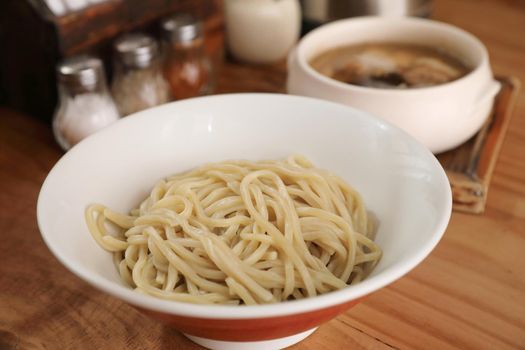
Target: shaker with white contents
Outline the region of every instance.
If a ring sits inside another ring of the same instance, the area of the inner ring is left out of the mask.
[[[107,88],[102,61],[98,58],[86,55],[80,55],[62,61],[57,68],[57,72],[59,95],[59,103],[53,119],[53,129],[56,140],[63,149],[67,150],[84,138],[118,120],[120,116]]]
[[[157,43],[154,38],[144,34],[138,33],[126,34],[117,39],[114,45],[115,55],[114,76],[111,89],[115,102],[122,116],[124,116],[155,106],[165,103],[170,101],[171,97],[168,83],[164,78],[161,69],[160,51]]]

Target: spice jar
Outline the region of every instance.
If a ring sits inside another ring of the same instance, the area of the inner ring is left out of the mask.
[[[205,54],[203,32],[201,23],[192,16],[187,14],[181,14],[165,19],[161,24],[165,52],[164,65],[164,74],[170,86],[172,95],[176,100],[186,98],[207,94],[212,92],[214,82],[211,63],[209,57]]]
[[[122,117],[144,109],[168,102],[171,99],[170,95],[169,86],[162,75],[160,54],[157,42],[152,37],[138,33],[135,34],[128,34],[121,37],[114,44],[115,57],[114,72],[114,77],[111,90],[115,101]]]
[[[103,128],[119,119],[119,113],[109,93],[106,83],[102,61],[92,56],[82,55],[66,59],[57,66],[57,73],[59,96],[59,103],[53,118],[53,130],[56,140],[63,149],[67,150],[87,136]]]

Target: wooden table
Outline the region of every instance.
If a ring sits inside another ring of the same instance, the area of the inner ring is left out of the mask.
[[[525,92],[522,91],[494,175],[485,214],[478,216],[454,213],[444,238],[432,254],[418,267],[402,279],[370,296],[367,300],[324,326],[294,349],[409,349],[525,349]],[[176,331],[144,316],[129,306],[92,288],[66,270],[49,252],[40,237],[35,214],[38,191],[47,173],[62,154],[54,141],[49,127],[33,119],[6,109],[0,109],[0,349],[195,349],[199,348]],[[500,75],[513,75],[525,80],[525,1],[435,0],[434,17],[460,26],[475,34],[488,45],[494,70]],[[284,64],[263,68],[230,63],[226,65],[220,81],[220,92],[247,91],[283,91],[285,72]]]

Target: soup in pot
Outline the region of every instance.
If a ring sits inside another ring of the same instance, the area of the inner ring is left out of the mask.
[[[329,50],[315,57],[310,61],[310,65],[318,72],[330,78],[346,83],[361,86],[379,88],[396,88],[401,89],[427,87],[447,83],[458,79],[469,73],[470,69],[459,59],[440,49],[421,45],[394,43],[369,43],[340,47]]]

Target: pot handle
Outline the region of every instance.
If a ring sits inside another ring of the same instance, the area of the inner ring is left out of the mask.
[[[493,99],[501,89],[501,83],[496,80],[492,80],[489,84],[478,96],[475,100],[474,104],[470,111],[469,115],[471,116],[475,115],[475,114],[480,107],[485,105],[489,101]]]

